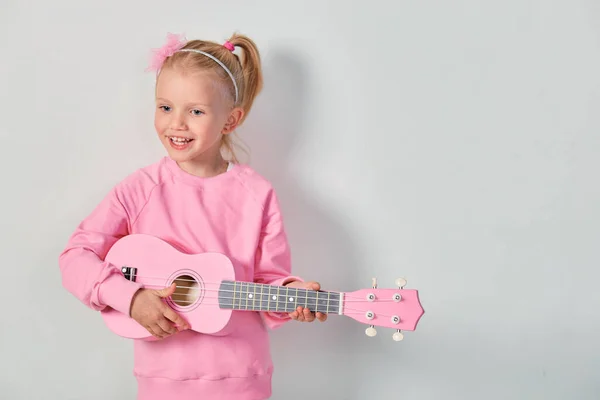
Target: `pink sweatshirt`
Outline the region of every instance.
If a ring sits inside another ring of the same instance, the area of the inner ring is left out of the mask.
[[[213,251],[224,253],[231,259],[236,270],[236,279],[279,285],[302,279],[291,276],[290,251],[276,194],[269,182],[248,166],[233,164],[227,172],[211,178],[201,178],[185,173],[171,158],[165,157],[161,161],[136,171],[118,184],[77,228],[59,259],[64,287],[91,309],[100,310],[108,306],[128,314],[132,297],[141,285],[124,279],[116,267],[103,261],[109,249],[119,238],[132,233],[150,234],[164,240],[189,253]],[[289,320],[287,314],[234,311],[230,328],[225,336],[199,334],[192,331],[183,331],[160,341],[134,341],[134,374],[138,381],[138,400],[170,399],[255,400],[270,398],[271,392],[271,378],[273,370],[267,327],[274,329]]]

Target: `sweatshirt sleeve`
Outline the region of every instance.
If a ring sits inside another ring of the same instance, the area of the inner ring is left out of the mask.
[[[255,282],[265,284],[282,286],[294,281],[304,281],[300,278],[291,274],[291,254],[290,247],[284,225],[282,215],[277,197],[275,193],[271,191],[264,210],[261,233],[256,254],[255,271]],[[286,322],[291,319],[287,313],[265,312],[263,315],[266,325],[271,329],[275,329],[281,326]]]
[[[125,279],[121,273],[118,267],[104,261],[106,254],[116,241],[129,233],[129,214],[125,204],[124,199],[129,197],[129,203],[133,202],[130,196],[124,196],[121,189],[118,185],[106,196],[90,215],[81,222],[69,239],[67,244],[59,257],[59,265],[61,273],[63,286],[72,294],[87,306],[95,310],[102,310],[108,306],[129,316],[131,299],[135,293],[142,285]]]

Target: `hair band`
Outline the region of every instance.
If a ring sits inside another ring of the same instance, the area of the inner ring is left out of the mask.
[[[212,55],[206,52],[200,50],[192,49],[181,49],[176,51],[181,52],[192,52],[205,55],[206,56],[212,59],[220,65],[227,73],[231,79],[233,83],[235,90],[235,102],[237,105],[238,97],[238,88],[235,80],[232,73],[230,71],[222,62]]]
[[[200,50],[192,49],[185,49],[183,48],[188,41],[181,35],[176,35],[168,32],[167,37],[167,42],[160,48],[154,50],[150,65],[146,70],[153,70],[157,72],[160,70],[165,60],[177,52],[191,52],[204,55],[210,58],[216,62],[226,71],[233,83],[235,91],[235,104],[237,104],[239,95],[238,88],[234,77],[230,70],[219,60],[211,54]],[[226,48],[231,51],[235,50],[233,44],[227,41],[222,45]]]

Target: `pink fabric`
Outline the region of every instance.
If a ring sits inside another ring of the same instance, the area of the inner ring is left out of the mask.
[[[280,285],[302,278],[291,276],[291,259],[290,250],[277,197],[270,183],[248,166],[236,165],[224,174],[209,178],[199,178],[186,173],[170,158],[165,157],[161,161],[136,171],[117,185],[76,229],[59,259],[64,287],[90,308],[101,311],[106,305],[128,314],[132,297],[140,285],[123,279],[116,266],[105,263],[103,259],[114,242],[124,235],[135,233],[151,234],[169,242],[181,251],[192,253],[212,251],[225,253],[234,263],[237,279]],[[247,400],[269,398],[271,391],[271,375],[273,371],[267,328],[275,329],[291,319],[284,313],[241,312],[234,312],[230,325],[220,335],[203,335],[189,330],[160,341],[134,342],[135,358],[134,372],[139,382],[139,400],[202,398]]]

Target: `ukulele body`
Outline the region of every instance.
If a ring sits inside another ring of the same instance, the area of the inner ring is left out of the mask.
[[[174,281],[177,286],[174,294],[162,300],[189,323],[191,329],[199,333],[214,334],[224,329],[229,321],[233,310],[219,307],[218,294],[222,280],[235,280],[234,268],[228,257],[219,253],[186,254],[179,251],[163,240],[144,234],[127,235],[115,243],[109,251],[105,260],[121,269],[125,279],[133,280],[149,289],[160,289],[171,286]],[[132,318],[107,306],[107,308],[101,312],[104,322],[111,331],[125,338],[151,340],[155,339],[145,328]]]

